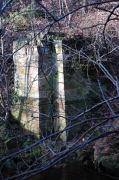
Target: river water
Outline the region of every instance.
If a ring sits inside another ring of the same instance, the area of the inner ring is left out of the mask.
[[[56,167],[58,168],[51,168],[48,170],[39,175],[34,176],[28,179],[31,180],[114,180],[118,178],[113,178],[110,176],[104,175],[106,174],[101,174],[94,170],[89,167],[88,168],[80,166],[76,163],[71,163],[73,164],[67,165],[67,167],[60,168]],[[119,178],[117,179],[119,180]]]

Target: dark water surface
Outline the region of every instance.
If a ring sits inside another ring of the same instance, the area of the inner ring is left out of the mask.
[[[115,180],[115,179],[119,180],[119,178],[112,178],[111,176],[103,175],[105,174],[100,174],[94,170],[93,170],[89,167],[87,168],[80,166],[76,163],[73,163],[67,166],[68,167],[60,168],[51,168],[40,175],[32,176],[34,177],[29,178],[29,180]]]

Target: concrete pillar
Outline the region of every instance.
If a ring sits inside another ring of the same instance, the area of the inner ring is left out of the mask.
[[[62,41],[60,40],[54,40],[54,44],[56,56],[55,55],[56,67],[56,106],[57,118],[55,120],[55,129],[56,131],[63,130],[65,127],[66,129],[66,125],[65,110],[65,98],[64,83],[64,79],[63,62],[63,58],[62,45]],[[65,142],[67,138],[66,135],[66,131],[65,131],[60,135],[60,139]]]
[[[35,46],[33,42],[23,47],[21,46],[26,42],[23,41],[22,40],[20,44],[16,41],[13,44],[14,54],[13,58],[15,67],[15,80],[14,78],[15,84],[15,96],[19,97],[18,98],[18,103],[17,101],[15,105],[14,103],[13,111],[13,115],[18,119],[19,119],[25,128],[34,133],[37,135],[39,135],[39,91],[38,72],[38,53],[37,46]],[[22,47],[19,51],[18,49],[21,47]]]
[[[52,79],[55,61],[54,60],[53,54],[50,50],[49,47],[45,46],[40,46],[38,47],[39,57],[39,98],[40,108],[39,106],[40,112],[40,124],[41,134],[45,136],[46,136],[51,133],[52,133],[53,129],[53,110],[54,112],[52,99],[53,91],[53,84]]]

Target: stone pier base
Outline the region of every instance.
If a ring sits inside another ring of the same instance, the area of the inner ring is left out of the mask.
[[[22,125],[22,127],[30,132],[31,132],[37,136],[39,136],[40,132],[39,125],[39,99],[28,98],[30,99],[21,98],[17,104],[13,107],[12,112],[12,113],[16,120],[17,119]]]

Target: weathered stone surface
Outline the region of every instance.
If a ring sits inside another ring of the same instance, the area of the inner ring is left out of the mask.
[[[30,98],[28,97],[35,98],[39,98],[38,77],[38,55],[37,46],[35,46],[31,44],[32,45],[29,45],[25,46],[18,51],[14,54],[14,63],[16,68],[15,71],[15,87],[18,94],[20,96]],[[14,51],[15,49],[16,45],[14,42]]]
[[[56,98],[55,105],[56,109],[57,117],[55,120],[54,124],[55,126],[55,130],[57,131],[61,131],[65,129],[66,128],[66,124],[65,109],[65,98],[64,81],[64,77],[63,60],[63,56],[62,45],[62,41],[60,40],[55,40],[54,43],[56,54],[56,60],[55,58],[56,66],[57,75],[56,84]],[[67,137],[66,132],[67,131],[65,131],[61,133],[60,137],[62,141],[66,142]]]
[[[26,42],[22,41],[20,45],[17,41],[13,43],[14,49],[14,54],[15,74],[15,80],[14,78],[15,84],[15,91],[18,97],[19,101],[14,106],[12,110],[15,117],[16,118],[20,121],[25,128],[38,135],[39,133],[39,90],[38,71],[38,66],[39,68],[38,61],[38,53],[37,46],[35,46],[31,41],[31,44],[22,46]],[[17,51],[16,52],[17,48],[21,48],[19,47],[23,47]]]
[[[12,113],[16,119],[17,119],[21,122],[22,126],[35,134],[38,135],[40,130],[39,127],[39,100],[37,99],[30,98],[28,99],[22,100],[13,107],[12,112]]]

